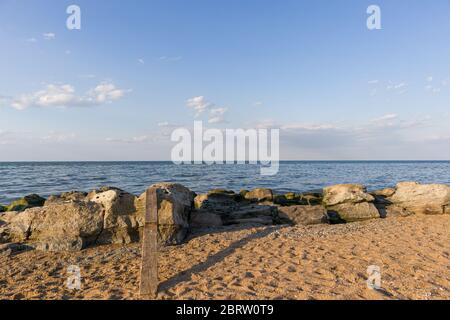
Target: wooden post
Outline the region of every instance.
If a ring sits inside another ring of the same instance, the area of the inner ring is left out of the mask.
[[[142,299],[152,299],[156,298],[158,286],[158,265],[157,261],[158,255],[157,251],[158,249],[157,245],[158,227],[158,209],[157,188],[149,188],[146,192],[146,204],[145,221],[143,233],[142,248],[142,258],[140,284],[140,295]]]

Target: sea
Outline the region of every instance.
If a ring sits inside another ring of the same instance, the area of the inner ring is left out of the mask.
[[[199,194],[214,188],[222,188],[236,191],[261,187],[270,188],[279,193],[291,191],[296,192],[314,191],[330,185],[344,183],[359,183],[364,185],[370,190],[392,187],[399,181],[416,181],[422,183],[441,183],[450,184],[450,161],[280,161],[278,174],[271,176],[261,176],[259,165],[245,164],[233,164],[199,165],[191,164],[177,165],[170,162],[152,162],[0,162],[0,203],[5,204],[29,194],[35,193],[45,197],[67,191],[89,191],[104,186],[114,186],[137,195],[141,194],[149,186],[157,182],[179,182]]]

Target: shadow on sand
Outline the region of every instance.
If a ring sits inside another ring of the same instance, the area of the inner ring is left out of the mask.
[[[254,240],[266,237],[272,233],[282,229],[286,227],[286,225],[282,225],[278,226],[272,226],[247,236],[233,243],[227,248],[207,258],[205,262],[200,263],[187,270],[182,271],[177,275],[165,281],[160,283],[158,290],[165,291],[178,284],[182,282],[189,281],[193,274],[200,273],[206,270],[212,266],[222,261],[227,257],[234,253],[236,249],[241,248],[250,242]]]

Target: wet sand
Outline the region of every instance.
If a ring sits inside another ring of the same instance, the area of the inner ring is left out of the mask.
[[[179,246],[162,248],[159,259],[160,289],[157,299],[450,299],[450,215],[422,216],[397,217],[340,225],[248,227],[242,228],[225,227],[213,230],[201,231],[191,235],[186,243]],[[30,251],[10,255],[0,254],[0,299],[138,299],[140,259],[140,244],[133,244],[125,246],[110,245],[91,248],[78,252],[51,253]],[[80,290],[69,290],[66,285],[68,265],[80,266],[82,280]],[[368,289],[366,282],[368,276],[367,267],[374,264],[381,268],[381,290]]]

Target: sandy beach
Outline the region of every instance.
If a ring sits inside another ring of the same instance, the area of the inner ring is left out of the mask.
[[[224,227],[192,234],[183,245],[162,248],[159,259],[160,287],[157,299],[450,299],[450,215],[395,217],[338,225],[247,227]],[[33,250],[10,255],[0,255],[0,299],[139,299],[140,244],[135,243],[127,245],[107,245],[94,247],[78,252],[67,252],[53,253]],[[382,290],[373,290],[366,288],[367,270],[368,265],[378,265],[381,269]],[[81,270],[82,281],[81,290],[71,291],[66,286],[68,265],[78,265]]]

